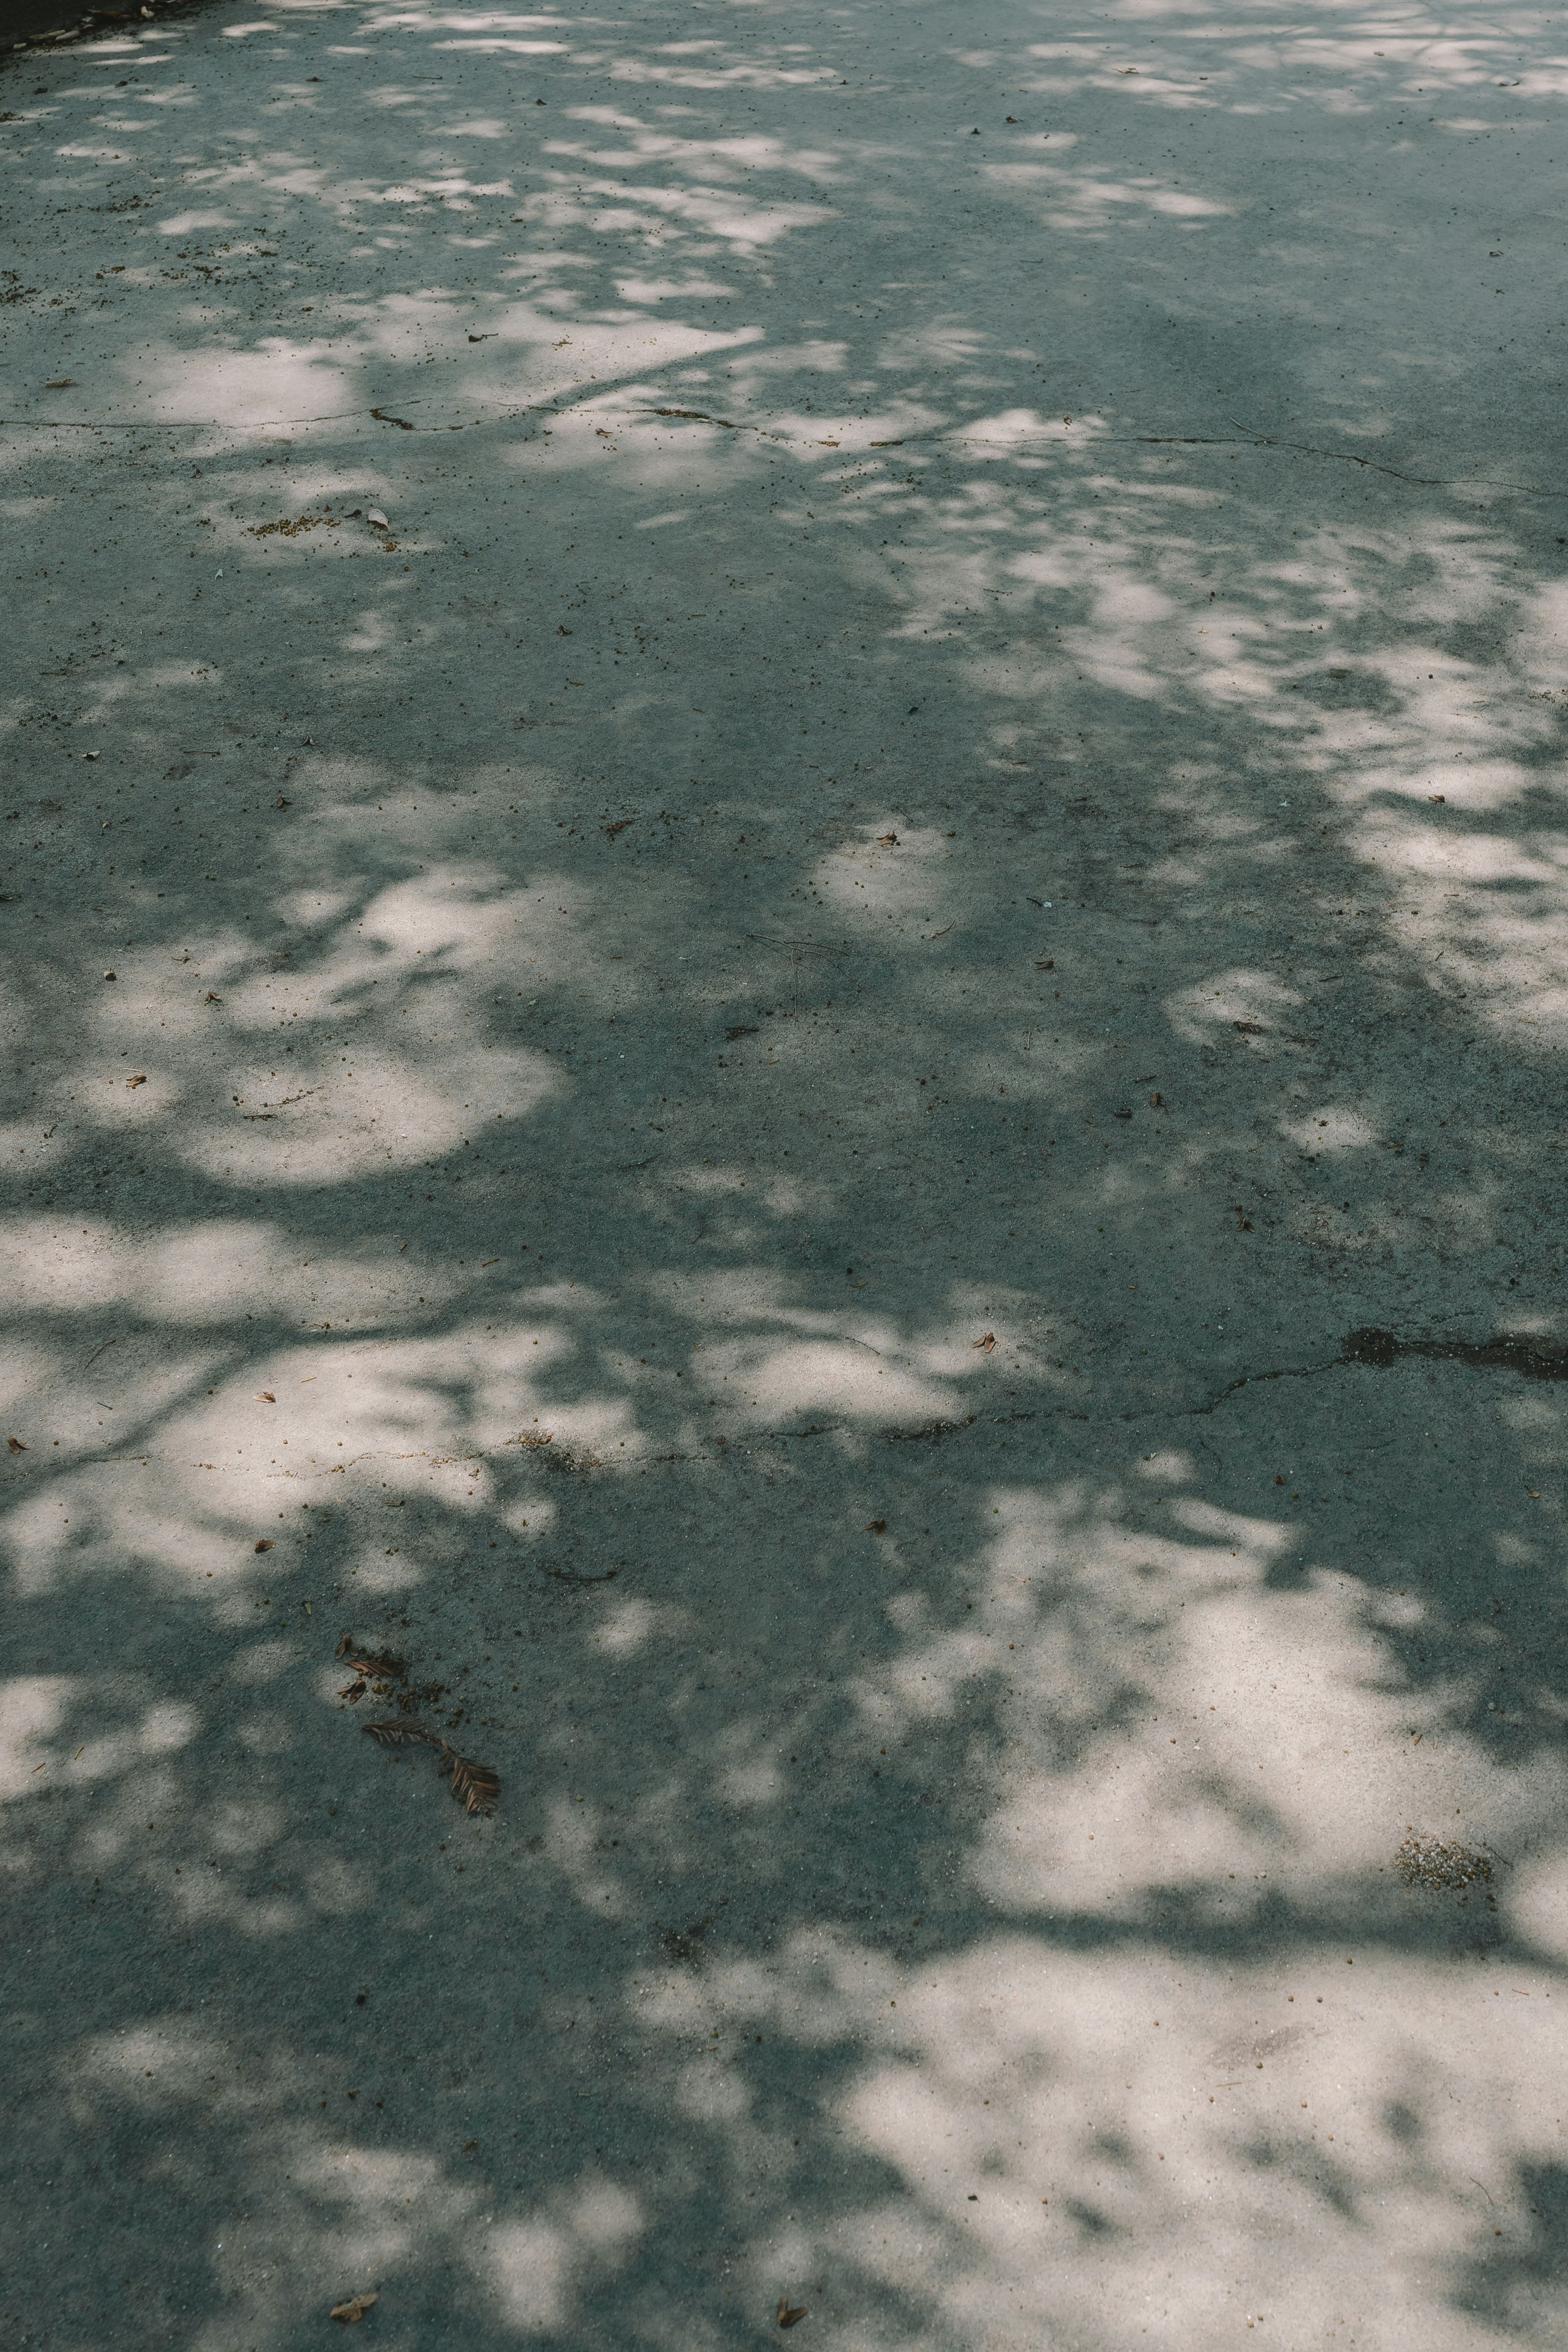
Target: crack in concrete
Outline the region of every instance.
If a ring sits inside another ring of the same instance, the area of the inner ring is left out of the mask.
[[[1184,1405],[1173,1402],[1130,1412],[1099,1413],[1066,1406],[951,1420],[937,1419],[918,1427],[884,1429],[879,1433],[886,1444],[937,1444],[977,1426],[1004,1426],[1041,1419],[1089,1423],[1098,1419],[1124,1425],[1144,1421],[1209,1417],[1243,1388],[1279,1381],[1314,1379],[1342,1368],[1390,1369],[1405,1357],[1464,1364],[1477,1369],[1512,1370],[1527,1380],[1568,1381],[1568,1346],[1543,1346],[1522,1335],[1503,1333],[1480,1341],[1447,1338],[1405,1338],[1378,1327],[1363,1327],[1347,1334],[1339,1355],[1307,1366],[1288,1366],[1237,1376],[1205,1402]],[[457,1453],[420,1449],[400,1454],[376,1448],[350,1457],[342,1465],[272,1468],[261,1474],[265,1482],[312,1483],[374,1462],[426,1462],[433,1467],[473,1467],[494,1459],[516,1458],[514,1438],[499,1448]],[[796,1430],[749,1430],[742,1439],[717,1433],[699,1445],[712,1445],[716,1460],[756,1444],[776,1444],[844,1433],[853,1423],[813,1423]],[[575,1458],[565,1448],[541,1446],[549,1469],[584,1475],[597,1468],[613,1469],[618,1475],[691,1456],[637,1454],[626,1463]],[[70,1469],[123,1465],[146,1466],[153,1456],[90,1454],[74,1458]],[[245,1465],[224,1465],[226,1473],[243,1475]],[[218,1465],[190,1462],[180,1466],[203,1469]]]

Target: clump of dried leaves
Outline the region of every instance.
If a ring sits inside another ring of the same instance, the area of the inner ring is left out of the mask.
[[[1397,1861],[1406,1885],[1438,1891],[1453,1891],[1489,1882],[1493,1874],[1490,1860],[1456,1842],[1449,1842],[1411,1831],[1398,1850]]]
[[[500,1777],[491,1767],[459,1755],[440,1734],[413,1721],[384,1718],[365,1723],[362,1727],[381,1746],[389,1748],[423,1743],[437,1749],[437,1775],[447,1779],[453,1793],[469,1814],[492,1807],[499,1797]],[[365,1693],[368,1678],[374,1677],[377,1695],[387,1696],[393,1682],[405,1679],[405,1661],[393,1654],[374,1652],[358,1643],[352,1633],[342,1634],[334,1656],[346,1660],[356,1679],[339,1694],[352,1704]],[[438,1693],[440,1685],[431,1685],[428,1690]]]

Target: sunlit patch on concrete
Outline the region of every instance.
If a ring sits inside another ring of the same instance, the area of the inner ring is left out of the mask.
[[[641,2200],[629,2189],[601,2176],[589,2176],[558,2191],[542,2210],[530,2217],[490,2223],[468,2255],[469,2266],[490,2290],[505,2325],[521,2336],[546,2336],[562,2332],[573,2324],[578,2294],[626,2264],[647,2225]]]
[[[1293,1121],[1281,1122],[1280,1131],[1302,1152],[1310,1155],[1341,1151],[1366,1151],[1377,1142],[1377,1126],[1365,1113],[1347,1105],[1323,1104]]]

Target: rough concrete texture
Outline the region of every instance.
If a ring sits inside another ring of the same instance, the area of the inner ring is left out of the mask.
[[[270,2352],[318,2340],[351,2296],[384,2346],[717,2351],[771,2339],[899,2351],[1560,2345],[1568,2332],[1568,2055],[1562,1053],[1568,1035],[1561,26],[1542,14],[644,2],[635,13],[290,5],[99,36],[7,76],[4,990],[5,2072],[3,2342]],[[424,1725],[500,1776],[494,1811],[466,1815],[425,1748],[378,1748],[366,1716]],[[341,1634],[407,1665],[356,1676]]]

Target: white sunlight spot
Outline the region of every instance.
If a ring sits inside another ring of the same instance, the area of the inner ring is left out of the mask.
[[[350,893],[327,889],[319,891],[308,888],[283,895],[275,903],[275,910],[283,921],[306,930],[328,928],[354,903]]]
[[[298,1660],[301,1654],[299,1644],[290,1641],[274,1640],[249,1644],[236,1651],[226,1663],[226,1673],[228,1679],[242,1686],[256,1686],[274,1682]]]
[[[1299,1120],[1280,1121],[1279,1131],[1305,1153],[1369,1150],[1377,1140],[1377,1128],[1364,1114],[1348,1106],[1327,1104],[1316,1108]]]
[[[1267,971],[1246,968],[1236,968],[1200,979],[1178,997],[1166,999],[1166,1014],[1175,1034],[1194,1043],[1205,1041],[1215,1028],[1241,1022],[1257,1022],[1265,1031],[1276,1027],[1279,1016],[1302,1003],[1299,992]]]
[[[180,1157],[225,1181],[285,1185],[353,1181],[387,1164],[403,1165],[440,1154],[466,1139],[477,1124],[528,1116],[562,1083],[547,1056],[523,1047],[496,1048],[477,1038],[425,1054],[413,1038],[391,1049],[360,1043],[347,1073],[331,1041],[309,1054],[298,1051],[281,1071],[261,1061],[231,1065],[223,1082],[241,1104],[215,1108],[179,1141]]]
[[[743,1810],[775,1803],[783,1792],[784,1785],[778,1767],[770,1761],[756,1759],[731,1767],[721,1773],[720,1782],[726,1802]]]
[[[706,1396],[721,1398],[733,1420],[742,1426],[769,1426],[780,1418],[826,1412],[866,1423],[918,1422],[951,1415],[959,1410],[955,1391],[894,1364],[881,1362],[869,1350],[843,1343],[759,1340],[716,1347],[705,1357],[699,1381]]]
[[[321,1249],[305,1257],[278,1227],[260,1220],[218,1219],[187,1224],[178,1234],[155,1231],[141,1244],[110,1234],[96,1222],[85,1230],[64,1231],[51,1219],[34,1216],[0,1222],[0,1272],[16,1300],[94,1314],[114,1300],[134,1300],[148,1313],[165,1322],[193,1325],[226,1321],[237,1310],[286,1308],[305,1319],[305,1309],[315,1308],[317,1321],[375,1321],[390,1308],[416,1304],[416,1287],[431,1301],[444,1297],[452,1286],[452,1275],[437,1277],[391,1243],[352,1243],[346,1250]]]
[[[554,1525],[559,1514],[558,1506],[552,1501],[534,1496],[523,1496],[508,1503],[499,1514],[511,1533],[537,1538]]]
[[[0,1359],[0,1416],[14,1416],[14,1408],[35,1400],[44,1389],[53,1386],[62,1369],[57,1358],[39,1345],[8,1337],[5,1354]],[[0,1237],[0,1265],[5,1265],[4,1242]]]
[[[127,414],[169,423],[209,423],[232,431],[352,409],[359,396],[355,373],[339,358],[328,352],[281,345],[268,351],[209,350],[129,357],[121,362],[121,387],[116,398]],[[128,376],[132,363],[143,369],[140,380]]]
[[[619,1603],[602,1621],[599,1631],[602,1644],[614,1655],[629,1656],[645,1647],[656,1632],[659,1614],[649,1602],[640,1599],[629,1599]]]
[[[69,1676],[36,1676],[16,1678],[0,1686],[0,1801],[24,1794],[39,1777],[40,1763],[47,1773],[47,1760],[39,1755],[40,1745],[53,1735],[66,1709],[75,1680]]]
[[[563,2333],[573,2322],[574,2295],[623,2267],[647,2225],[641,2200],[627,2189],[601,2176],[588,2175],[553,2195],[541,2211],[491,2227],[469,2263],[499,2300],[505,2323],[521,2336]]]
[[[573,2243],[569,2231],[541,2218],[499,2224],[490,2230],[485,2273],[507,2324],[519,2335],[548,2336],[564,2331],[570,2315],[569,2291],[573,2268]]]
[[[1381,1623],[1370,1622],[1358,1579],[1310,1571],[1289,1590],[1270,1587],[1270,1570],[1300,1540],[1289,1523],[1246,1517],[1188,1496],[1173,1499],[1164,1534],[1130,1529],[1083,1486],[1005,1490],[995,1496],[998,1531],[970,1572],[977,1604],[958,1627],[923,1633],[911,1620],[897,1662],[861,1680],[880,1738],[932,1719],[958,1719],[991,1688],[1004,1691],[1016,1730],[994,1759],[994,1800],[969,1867],[988,1900],[1016,1914],[1042,1906],[1132,1917],[1180,1888],[1215,1922],[1240,1924],[1263,1902],[1321,1903],[1325,1886],[1359,1875],[1394,1889],[1394,1851],[1407,1822],[1443,1811],[1445,1788],[1463,1794],[1468,1835],[1526,1836],[1563,1777],[1554,1762],[1532,1768],[1528,1786],[1481,1742],[1449,1732],[1439,1774],[1411,1743],[1409,1695],[1389,1675]],[[1288,1660],[1292,1685],[1308,1696],[1285,1711],[1277,1696]]]
[[[1568,1965],[1568,1857],[1550,1855],[1526,1867],[1511,1878],[1505,1894],[1505,1907],[1515,1931],[1526,1945],[1558,1969]]]
[[[1363,1953],[1351,1985],[1340,1950],[1305,1948],[1289,1966],[1117,1950],[1079,1957],[1023,1937],[999,1937],[866,1990],[855,2026],[886,2051],[866,2057],[838,2107],[846,2132],[900,2182],[886,2232],[875,2209],[856,2220],[854,2252],[892,2294],[918,2293],[929,2325],[968,2343],[1034,2347],[1044,2309],[1063,2342],[1136,2341],[1168,2309],[1170,2341],[1205,2343],[1254,2312],[1331,2335],[1345,2310],[1349,2277],[1360,2329],[1457,2346],[1472,2336],[1452,2326],[1448,2263],[1431,2268],[1430,2248],[1443,2245],[1455,2263],[1488,2258],[1496,2218],[1514,2207],[1515,2183],[1557,2163],[1557,2077],[1568,2053],[1568,2009],[1538,2001],[1528,2037],[1506,2007],[1476,1990],[1456,2037],[1444,1963]],[[1303,2208],[1279,2196],[1279,2166],[1336,2182],[1336,2193]],[[1376,2208],[1387,2262],[1374,2278],[1362,2257],[1366,2211]],[[843,2000],[803,1984],[801,2038]]]
[[[751,2097],[746,2084],[735,2071],[717,2058],[695,2061],[681,2069],[677,2077],[674,2096],[678,2110],[697,2123],[736,2125],[750,2108]]]
[[[1150,1455],[1136,1465],[1136,1475],[1152,1483],[1158,1481],[1164,1488],[1190,1482],[1196,1475],[1193,1457],[1184,1451],[1169,1449]]]

